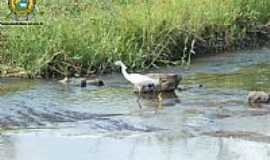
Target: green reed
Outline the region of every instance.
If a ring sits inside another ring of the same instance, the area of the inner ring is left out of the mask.
[[[236,32],[242,32],[234,25],[237,17],[248,17],[248,19],[261,24],[265,23],[269,20],[270,14],[269,10],[270,6],[269,0],[186,0],[87,0],[58,0],[44,1],[38,1],[34,21],[41,21],[45,24],[41,26],[6,27],[2,30],[8,38],[7,48],[2,54],[2,62],[10,65],[22,67],[29,71],[34,75],[50,76],[57,75],[88,74],[100,72],[110,71],[115,68],[113,62],[117,60],[122,60],[132,69],[141,70],[161,64],[180,64],[190,61],[191,52],[184,49],[190,47],[192,41],[196,36],[200,37],[205,32],[204,28],[208,26],[219,26],[218,28],[212,27],[213,32],[218,31],[220,27]],[[0,10],[5,8],[5,5],[0,5]],[[234,36],[233,32],[230,38],[233,42]]]

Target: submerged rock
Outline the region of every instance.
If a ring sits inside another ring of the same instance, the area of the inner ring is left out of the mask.
[[[78,78],[69,78],[65,77],[64,79],[58,81],[59,83],[72,85],[77,86],[79,86],[83,88],[89,86],[104,86],[104,81],[100,79],[94,79]]]
[[[195,85],[190,85],[186,86],[182,85],[178,85],[177,89],[180,91],[186,91],[192,89],[196,88],[194,89],[198,88],[202,88],[204,86],[202,84],[199,84]]]
[[[171,73],[167,74],[162,74],[159,73],[155,74],[148,74],[146,75],[152,78],[160,80],[159,81],[159,85],[157,86],[155,86],[151,84],[143,86],[142,85],[141,92],[143,93],[160,92],[171,92],[175,90],[182,79],[182,76],[180,75]],[[138,90],[139,89],[135,88],[135,92],[138,92]]]
[[[248,98],[248,102],[251,103],[270,103],[270,94],[262,91],[251,91],[250,93],[249,91]]]
[[[92,80],[85,79],[81,79],[81,87],[92,86],[104,86],[104,81],[100,79],[90,79]]]

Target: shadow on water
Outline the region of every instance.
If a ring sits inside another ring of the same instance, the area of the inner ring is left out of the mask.
[[[18,80],[0,79],[0,126],[2,130],[0,136],[0,160],[44,160],[48,159],[53,160],[63,159],[67,160],[78,159],[84,160],[93,159],[115,159],[119,160],[134,159],[144,159],[151,154],[151,159],[162,160],[174,159],[191,160],[199,160],[203,159],[214,160],[232,159],[243,160],[251,160],[256,159],[260,160],[269,159],[270,145],[269,137],[270,133],[270,105],[263,105],[259,107],[249,106],[247,102],[247,93],[251,90],[259,90],[270,91],[269,81],[270,77],[270,54],[268,49],[264,49],[234,54],[226,54],[196,60],[189,71],[177,68],[160,69],[164,72],[172,71],[184,73],[184,78],[182,83],[187,89],[173,93],[164,93],[156,95],[143,95],[141,102],[143,107],[139,110],[136,96],[132,91],[132,87],[118,74],[107,75],[101,78],[105,80],[105,86],[100,88],[94,87],[83,89],[77,87],[62,85],[52,81],[24,80]],[[202,87],[195,87],[202,83]]]

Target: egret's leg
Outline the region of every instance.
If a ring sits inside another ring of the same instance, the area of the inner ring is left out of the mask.
[[[137,102],[139,106],[140,109],[142,109],[142,106],[140,101],[141,97],[141,90],[142,89],[138,88],[138,95]]]
[[[157,97],[157,106],[155,108],[155,114],[157,114],[159,109],[162,108],[162,97],[161,92],[158,92],[156,99]],[[156,94],[156,93],[155,92],[155,94]]]
[[[162,93],[160,91],[158,94],[158,108],[162,108]]]

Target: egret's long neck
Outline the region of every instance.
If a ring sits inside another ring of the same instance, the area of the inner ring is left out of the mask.
[[[121,66],[121,71],[124,77],[128,80],[129,80],[129,75],[126,70],[126,67],[123,63]]]

